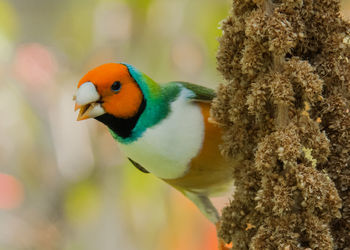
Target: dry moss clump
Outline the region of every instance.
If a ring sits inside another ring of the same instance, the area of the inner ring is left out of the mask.
[[[228,83],[219,88],[218,96],[212,106],[212,117],[225,128],[224,142],[222,146],[222,152],[225,156],[234,158],[236,154],[244,155],[243,166],[234,170],[236,190],[233,200],[223,211],[221,228],[219,234],[226,242],[233,242],[233,249],[350,249],[350,98],[350,25],[339,16],[339,0],[234,0],[231,15],[222,23],[223,35],[220,40],[220,48],[217,56],[219,69]]]

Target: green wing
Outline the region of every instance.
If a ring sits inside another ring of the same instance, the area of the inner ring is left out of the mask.
[[[180,84],[184,87],[192,91],[195,95],[189,99],[193,99],[194,101],[207,102],[211,102],[216,96],[216,94],[214,90],[203,86],[197,85],[191,83],[185,82],[172,82],[175,83]]]

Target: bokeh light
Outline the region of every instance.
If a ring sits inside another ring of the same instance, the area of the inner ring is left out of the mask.
[[[47,84],[53,84],[54,82],[55,73],[57,72],[57,64],[54,57],[53,53],[47,48],[39,44],[24,44],[17,48],[16,53],[14,60],[14,73],[15,77],[17,77],[19,81],[30,85],[30,87],[35,87],[39,88]]]
[[[17,179],[12,176],[4,174],[0,174],[0,209],[4,209],[8,210],[16,208],[20,205],[23,199],[23,188],[21,184]]]

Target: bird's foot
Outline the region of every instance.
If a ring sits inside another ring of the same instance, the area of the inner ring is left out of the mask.
[[[228,244],[226,244],[223,240],[219,238],[218,241],[219,239],[219,249],[217,250],[232,250],[232,243]]]
[[[218,236],[218,250],[232,250],[232,246],[233,247],[232,243],[228,244],[226,244],[224,240]],[[218,234],[220,227],[220,222],[217,222],[216,225],[216,229]]]
[[[232,244],[233,243],[227,244],[220,238],[218,238],[219,243],[218,246],[218,250],[232,250]]]

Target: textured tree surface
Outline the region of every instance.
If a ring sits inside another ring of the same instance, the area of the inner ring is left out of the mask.
[[[243,154],[245,159],[240,168],[235,169],[234,175],[236,191],[230,204],[223,211],[221,228],[219,234],[225,241],[233,243],[233,249],[350,249],[350,104],[350,25],[339,16],[339,0],[278,0],[274,1],[254,0],[233,0],[233,6],[230,16],[222,23],[223,35],[220,39],[220,46],[218,54],[218,68],[228,83],[221,86],[212,108],[212,117],[225,128],[224,143],[221,150],[225,156],[233,158],[238,154]]]

